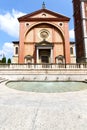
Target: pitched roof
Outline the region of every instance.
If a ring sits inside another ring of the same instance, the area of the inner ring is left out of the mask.
[[[40,18],[40,19],[40,21],[44,19],[49,20],[47,21],[52,20],[56,21],[56,20],[69,21],[70,19],[70,18],[60,14],[44,8],[41,9],[31,13],[18,18],[19,22],[22,21],[30,21],[37,20],[38,22],[39,19],[37,18],[33,18],[31,17],[44,12],[45,13],[47,13],[51,15],[55,16],[55,18]]]

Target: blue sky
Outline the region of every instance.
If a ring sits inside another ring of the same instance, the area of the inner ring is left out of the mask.
[[[8,58],[10,57],[11,58],[13,54],[13,50],[12,41],[20,40],[19,39],[19,34],[18,36],[19,30],[19,25],[17,19],[17,18],[21,16],[32,12],[38,10],[42,8],[42,6],[43,0],[17,0],[19,1],[15,0],[11,0],[5,1],[7,0],[0,0],[0,58],[2,53],[3,54]],[[45,4],[46,4],[46,8],[53,11],[64,15],[69,17],[70,19],[69,25],[70,39],[72,41],[74,40],[74,36],[73,29],[74,31],[73,18],[73,9],[72,0],[44,0]]]

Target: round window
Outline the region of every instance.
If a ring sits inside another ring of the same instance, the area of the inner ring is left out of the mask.
[[[48,38],[49,34],[50,33],[46,30],[41,30],[40,35],[40,37],[44,39]]]

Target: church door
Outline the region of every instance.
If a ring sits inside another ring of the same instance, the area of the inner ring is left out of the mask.
[[[41,56],[41,63],[49,63],[49,57],[47,56]]]

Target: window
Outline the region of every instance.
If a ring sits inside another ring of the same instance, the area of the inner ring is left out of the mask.
[[[46,14],[44,13],[41,15],[44,17],[46,17]]]
[[[43,28],[40,32],[40,37],[43,39],[45,39],[49,37],[49,33],[48,30],[44,29]]]
[[[59,22],[58,25],[62,27],[63,26],[63,22]]]
[[[18,47],[15,47],[15,53],[17,56],[18,52]]]
[[[29,27],[29,23],[26,23],[26,27]]]
[[[71,47],[70,50],[70,54],[73,54],[73,47]]]

